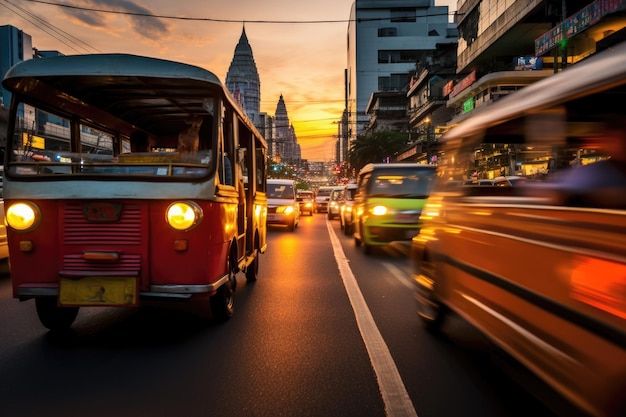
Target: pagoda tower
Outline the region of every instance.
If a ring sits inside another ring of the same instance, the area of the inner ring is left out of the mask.
[[[297,163],[301,158],[301,151],[300,146],[297,142],[295,131],[289,119],[283,95],[281,94],[277,105],[274,117],[274,135],[273,139],[275,156],[279,156],[281,160],[290,163]]]
[[[257,124],[260,110],[260,79],[250,44],[249,44],[244,27],[238,43],[235,48],[234,55],[228,70],[225,83],[227,88],[239,102],[246,114],[255,125]]]

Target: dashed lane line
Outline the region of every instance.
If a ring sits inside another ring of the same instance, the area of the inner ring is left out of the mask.
[[[387,417],[418,417],[414,407],[387,346],[374,320],[351,270],[340,242],[331,223],[327,219],[326,223],[340,274],[355,314],[358,327],[364,341],[374,370],[378,380],[379,387],[385,407]]]

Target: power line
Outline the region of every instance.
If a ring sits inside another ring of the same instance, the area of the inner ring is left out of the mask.
[[[6,0],[0,4],[4,7],[28,22],[36,26],[41,30],[66,46],[78,53],[82,53],[71,44],[72,43],[79,47],[86,51],[90,50],[88,48],[99,52],[98,49],[92,46],[57,27],[33,13],[7,0]]]
[[[38,0],[24,0],[31,2],[78,10],[114,14],[118,14],[154,18],[179,20],[192,21],[205,21],[223,23],[239,23],[243,22],[248,23],[290,24],[299,23],[319,24],[320,23],[345,23],[350,21],[349,19],[331,20],[317,20],[307,21],[285,20],[252,20],[230,19],[205,18],[199,17],[188,17],[161,15],[126,11],[120,11],[100,9],[63,4]]]
[[[389,20],[392,17],[370,18],[348,19],[326,20],[256,20],[234,19],[223,19],[195,17],[187,17],[163,15],[159,15],[148,13],[109,10],[78,6],[45,1],[41,0],[23,0],[30,2],[43,4],[72,9],[86,11],[114,14],[128,15],[142,17],[166,19],[190,21],[204,21],[222,23],[251,23],[274,24],[323,24],[334,23],[363,22]],[[418,18],[448,15],[457,13],[436,13],[432,14],[409,16],[405,16],[405,18]]]
[[[320,139],[337,140],[337,135],[327,134],[307,135],[300,135],[296,133],[296,137],[298,142],[305,140],[304,141]]]

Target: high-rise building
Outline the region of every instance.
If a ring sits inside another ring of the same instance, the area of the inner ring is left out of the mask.
[[[369,120],[366,109],[372,94],[376,92],[398,92],[408,88],[411,73],[415,72],[416,64],[437,49],[438,44],[457,42],[456,26],[448,21],[448,6],[434,6],[434,0],[354,0],[348,25],[347,72],[346,78],[348,99],[347,110],[349,139],[353,140],[357,135],[362,133]]]
[[[244,27],[238,43],[235,48],[234,55],[228,70],[225,83],[227,88],[240,103],[241,106],[253,123],[258,127],[259,122],[258,118],[260,111],[260,80],[253,54]]]
[[[32,37],[21,30],[11,25],[0,26],[0,45],[3,45],[0,49],[0,79],[2,79],[10,67],[20,62],[33,58]],[[0,103],[7,107],[9,106],[11,96],[9,92],[3,88],[0,88]]]
[[[475,110],[488,105],[542,79],[553,75],[588,58],[598,52],[611,47],[626,39],[625,0],[608,1],[598,0],[526,0],[479,2],[471,0],[459,0],[457,4],[456,20],[460,34],[457,55],[457,80],[450,92],[447,103],[454,113],[450,124],[456,124],[472,116]]]

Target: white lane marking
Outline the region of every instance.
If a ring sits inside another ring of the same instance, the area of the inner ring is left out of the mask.
[[[374,370],[378,380],[379,387],[385,407],[387,417],[417,417],[417,414],[386,344],[376,325],[348,263],[340,242],[331,224],[327,219],[326,223],[338,268],[352,306],[360,332],[364,341]]]

